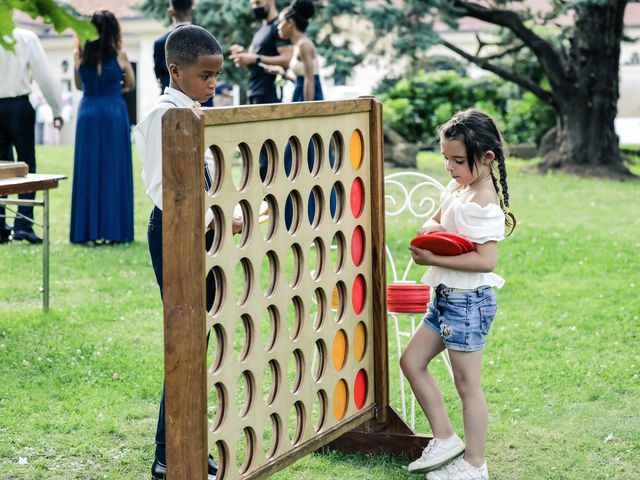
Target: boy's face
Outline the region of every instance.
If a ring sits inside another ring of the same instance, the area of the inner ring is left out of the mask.
[[[169,65],[169,71],[171,76],[170,85],[171,87],[181,91],[189,97],[194,100],[202,103],[207,101],[214,96],[215,89],[217,85],[217,76],[221,70],[224,56],[220,55],[202,55],[198,57],[196,62],[190,65],[181,66],[173,63]]]

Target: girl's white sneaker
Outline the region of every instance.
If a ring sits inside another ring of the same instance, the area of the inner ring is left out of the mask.
[[[437,470],[431,472],[426,475],[427,480],[489,480],[488,471],[486,462],[480,467],[476,467],[467,462],[462,456],[454,461]]]
[[[465,445],[455,433],[447,439],[433,438],[423,451],[421,457],[409,464],[408,469],[409,473],[425,473],[436,469],[446,464],[456,457],[464,453]]]

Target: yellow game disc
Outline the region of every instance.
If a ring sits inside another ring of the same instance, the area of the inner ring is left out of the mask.
[[[343,330],[339,330],[334,338],[333,345],[332,355],[334,367],[338,372],[342,369],[346,361],[347,351],[347,338],[346,334]]]
[[[333,404],[334,415],[337,420],[341,420],[344,416],[346,412],[348,395],[347,394],[347,386],[345,380],[341,379],[337,383],[334,391]]]
[[[350,159],[353,169],[355,170],[359,169],[362,163],[363,151],[363,140],[361,132],[357,129],[353,131],[350,140]]]
[[[332,302],[331,307],[333,311],[337,311],[339,306],[339,293],[337,285],[333,287],[332,296]]]

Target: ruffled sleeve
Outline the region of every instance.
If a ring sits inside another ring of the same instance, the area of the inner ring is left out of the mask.
[[[454,216],[457,229],[459,233],[467,238],[474,243],[481,244],[491,241],[499,241],[504,239],[505,229],[505,217],[501,208],[497,204],[492,204],[482,207],[476,203],[471,202],[463,204],[459,203],[454,206]]]

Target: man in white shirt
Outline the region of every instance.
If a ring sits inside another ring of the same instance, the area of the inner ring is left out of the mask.
[[[13,160],[12,147],[16,148],[18,161],[26,162],[30,173],[36,172],[35,145],[35,111],[28,99],[31,89],[31,74],[37,83],[53,113],[55,127],[60,129],[63,124],[61,113],[62,102],[59,87],[51,72],[42,44],[36,34],[28,30],[15,28],[12,35],[16,42],[14,51],[7,51],[0,47],[0,70],[6,74],[0,84],[0,160]],[[33,232],[33,207],[20,206],[13,226],[13,240],[25,240],[31,243],[41,243],[42,239]],[[0,243],[7,242],[12,229],[6,225],[4,206],[0,206]],[[35,192],[18,195],[22,199],[35,199]]]

